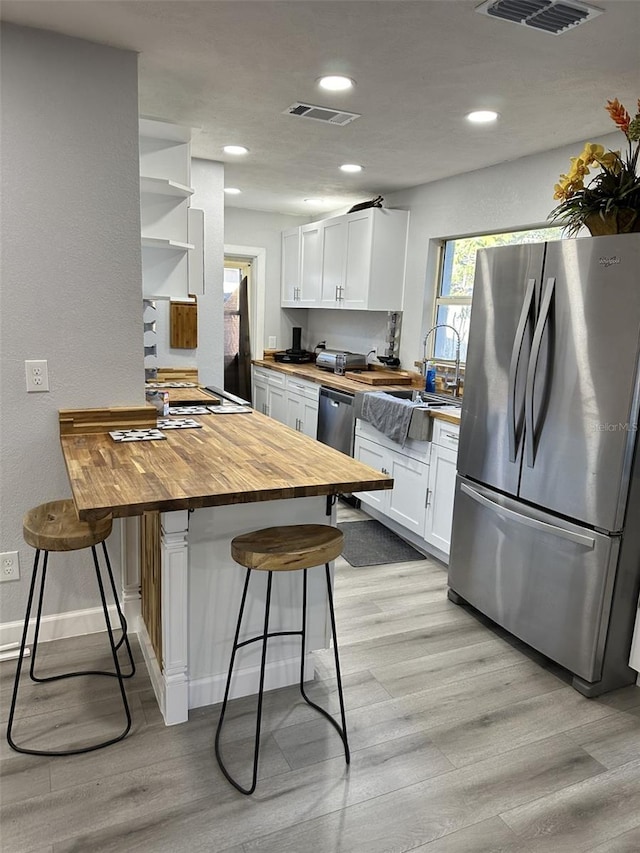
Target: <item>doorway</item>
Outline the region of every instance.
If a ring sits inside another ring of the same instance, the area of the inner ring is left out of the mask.
[[[224,390],[246,400],[250,400],[251,388],[250,376],[251,362],[251,349],[249,311],[249,294],[251,287],[252,265],[249,259],[225,256],[223,285],[224,335]]]

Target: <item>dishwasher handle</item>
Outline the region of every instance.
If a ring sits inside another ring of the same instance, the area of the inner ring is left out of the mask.
[[[354,399],[354,395],[352,394],[321,386],[320,391],[320,397],[324,397],[331,401],[334,406],[341,403],[348,405],[353,405]]]

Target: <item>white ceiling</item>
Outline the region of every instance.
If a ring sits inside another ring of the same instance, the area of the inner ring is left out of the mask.
[[[601,0],[602,15],[566,33],[555,36],[474,13],[478,0],[153,0],[32,0],[3,0],[2,19],[138,51],[140,113],[200,128],[193,136],[192,155],[225,162],[225,185],[241,187],[243,194],[226,200],[227,205],[315,216],[304,198],[322,196],[327,212],[369,198],[611,132],[615,129],[603,107],[607,99],[617,97],[634,113],[640,90],[640,2],[636,0]],[[287,107],[298,100],[363,114],[361,118],[343,128],[282,114]],[[358,82],[350,93],[331,94],[318,90],[315,79],[326,73],[344,73]],[[502,116],[495,126],[472,127],[462,118],[468,110],[495,107]],[[223,154],[221,146],[231,143],[246,145],[251,153],[242,160]],[[366,168],[358,175],[344,175],[337,168],[343,162],[359,162]]]

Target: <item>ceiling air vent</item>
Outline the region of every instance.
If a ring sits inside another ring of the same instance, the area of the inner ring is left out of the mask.
[[[562,0],[488,0],[475,9],[479,13],[518,24],[535,28],[553,34],[559,34],[573,28],[601,14],[603,10],[578,2]]]
[[[287,108],[283,113],[336,125],[343,126],[351,122],[355,119],[361,117],[360,114],[351,113],[343,111],[338,111],[327,108],[297,102]]]

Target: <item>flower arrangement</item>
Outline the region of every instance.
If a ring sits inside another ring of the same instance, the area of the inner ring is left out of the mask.
[[[640,177],[637,173],[640,145],[640,98],[638,102],[638,111],[633,119],[617,98],[607,102],[606,109],[615,124],[625,135],[627,142],[627,150],[623,156],[620,151],[606,151],[602,145],[587,143],[579,157],[570,158],[572,164],[568,174],[562,174],[554,189],[554,198],[561,203],[550,213],[549,219],[564,223],[566,232],[573,237],[584,224],[593,235],[640,231]],[[594,166],[599,167],[599,171],[586,186],[584,180]]]

